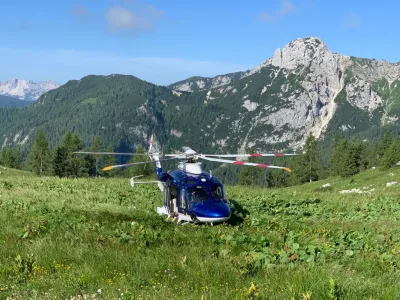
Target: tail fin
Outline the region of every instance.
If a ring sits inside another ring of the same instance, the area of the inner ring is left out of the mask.
[[[154,132],[151,136],[149,144],[150,144],[149,147],[148,153],[150,154],[153,146],[154,136]]]
[[[154,132],[151,136],[149,143],[149,148],[148,153],[152,160],[156,163],[157,173],[158,174],[160,174],[162,171],[161,164],[159,160],[159,153],[157,152],[153,152],[155,147],[154,146],[155,140],[155,136]]]

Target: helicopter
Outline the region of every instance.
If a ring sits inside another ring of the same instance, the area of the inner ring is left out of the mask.
[[[137,181],[135,180],[143,175],[130,177],[130,184],[133,189],[136,184],[158,184],[159,189],[163,194],[163,205],[157,208],[157,214],[182,222],[209,223],[213,224],[228,221],[231,216],[231,210],[227,196],[222,182],[210,172],[203,171],[199,160],[203,160],[243,166],[251,166],[261,168],[271,168],[280,169],[291,172],[289,168],[285,167],[226,159],[228,158],[271,157],[276,157],[298,155],[281,153],[271,154],[256,153],[252,154],[200,154],[189,147],[182,147],[183,153],[161,155],[158,151],[153,151],[154,134],[152,134],[149,143],[149,149],[147,154],[122,153],[106,152],[74,152],[79,154],[110,155],[139,155],[148,156],[151,160],[141,162],[121,164],[103,167],[103,171],[109,171],[113,169],[128,167],[135,165],[152,163],[156,166],[157,180],[153,181]],[[164,172],[160,162],[168,160],[179,160],[178,168]]]

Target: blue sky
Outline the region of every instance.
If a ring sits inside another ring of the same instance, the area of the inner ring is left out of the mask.
[[[261,1],[209,0],[196,1],[182,0],[93,0],[49,1],[16,0],[12,1],[1,1],[0,8],[0,67],[0,81],[15,78],[35,80],[55,80],[62,84],[71,79],[78,79],[89,74],[130,74],[157,84],[168,84],[194,75],[209,76],[253,68],[272,55],[275,49],[282,47],[290,41],[299,37],[316,36],[321,38],[332,51],[361,57],[383,59],[393,62],[400,61],[400,41],[398,37],[400,1],[322,0],[265,0]]]

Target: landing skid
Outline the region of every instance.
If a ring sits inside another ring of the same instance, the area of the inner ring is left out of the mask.
[[[203,223],[208,223],[212,225],[213,227],[214,223],[219,223],[224,222],[230,219],[230,215],[229,217],[221,218],[205,218],[199,217],[194,220],[189,216],[184,214],[179,213],[169,214],[166,209],[165,207],[157,207],[157,213],[162,216],[167,216],[167,219],[171,218],[178,223],[180,223],[184,221],[186,222]]]
[[[166,209],[165,207],[157,207],[157,213],[162,216],[167,216],[168,218],[172,218],[178,222],[179,223],[183,221],[189,222],[193,222],[193,221],[190,216],[185,215],[180,213],[176,214],[169,214]]]

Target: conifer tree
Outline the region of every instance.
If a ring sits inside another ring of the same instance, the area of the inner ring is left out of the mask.
[[[287,185],[288,181],[288,175],[286,171],[279,169],[275,169],[271,168],[268,175],[268,186],[271,187],[282,187]],[[282,157],[278,157],[280,158],[275,159],[273,163],[274,165],[281,166],[285,166],[287,165],[287,161]]]
[[[83,146],[82,140],[78,133],[72,133],[68,130],[64,135],[60,147],[56,151],[55,157],[53,161],[53,169],[56,168],[55,172],[57,176],[74,177],[86,177],[95,174],[94,159],[88,156],[83,156],[72,153],[77,151],[82,150]],[[56,167],[56,163],[61,165],[58,167]],[[64,163],[61,162],[63,159]]]
[[[14,168],[19,169],[21,169],[23,164],[23,161],[20,148],[18,147],[14,152]]]
[[[339,132],[337,132],[330,146],[330,155],[328,159],[328,172],[330,176],[335,176],[339,175],[343,157],[343,140]]]
[[[390,145],[386,150],[383,155],[381,159],[380,164],[383,169],[387,169],[393,166],[398,162],[400,161],[400,138],[395,138],[397,139],[393,139],[391,144]]]
[[[360,154],[359,149],[355,143],[353,142],[348,142],[347,139],[344,148],[344,152],[342,153],[343,159],[340,165],[341,169],[339,170],[339,174],[344,177],[352,176],[360,171]]]
[[[16,160],[14,153],[11,147],[4,147],[1,152],[1,157],[0,159],[1,163],[4,167],[15,168],[15,164]]]
[[[378,159],[381,159],[387,150],[391,145],[393,141],[393,139],[392,135],[390,131],[387,131],[384,135],[381,141],[378,145],[377,149],[377,153]]]
[[[91,151],[96,152],[100,152],[102,149],[103,148],[101,140],[99,136],[96,136],[93,141],[92,148],[91,146]],[[99,155],[95,155],[94,158],[95,171],[95,175],[97,176],[99,175],[100,167],[100,162],[101,158]]]
[[[47,140],[44,133],[41,128],[38,133],[29,154],[29,165],[31,170],[37,174],[40,175],[46,174],[49,170],[50,166],[50,152]]]
[[[57,147],[55,153],[52,165],[53,173],[56,176],[60,177],[64,177],[68,176],[67,169],[68,171],[68,152],[66,148],[62,147]]]
[[[266,183],[266,179],[267,173],[265,169],[263,169],[251,166],[242,166],[239,168],[241,168],[239,173],[238,182],[240,185],[249,186],[258,186],[265,187],[267,182]],[[250,157],[247,162],[256,163],[262,163],[262,161],[260,157]],[[251,154],[255,153],[255,151],[254,147],[250,147],[252,148],[248,149],[247,153]]]
[[[142,164],[131,166],[126,169],[125,174],[130,177],[141,175],[145,176],[143,177],[148,177],[152,175],[154,171],[154,164],[150,163],[146,164]],[[145,155],[146,153],[144,149],[141,145],[139,145],[134,156],[130,159],[128,163],[136,163],[140,162],[151,161],[147,155]]]
[[[61,146],[61,148],[65,148],[66,149],[68,153],[73,151],[72,150],[71,146],[72,144],[72,133],[69,131],[67,131],[64,135],[62,139]]]
[[[107,155],[105,159],[105,166],[111,166],[116,164],[116,160],[114,155]],[[104,172],[102,173],[109,177],[112,177],[116,175],[116,169]],[[113,145],[108,145],[106,149],[106,152],[113,152],[114,150],[112,146]]]
[[[315,181],[319,179],[322,166],[319,151],[319,147],[315,138],[311,133],[307,138],[303,147],[303,152],[300,156],[294,157],[291,161],[292,165],[291,166],[293,172],[292,179],[291,178],[292,183],[301,183]]]

